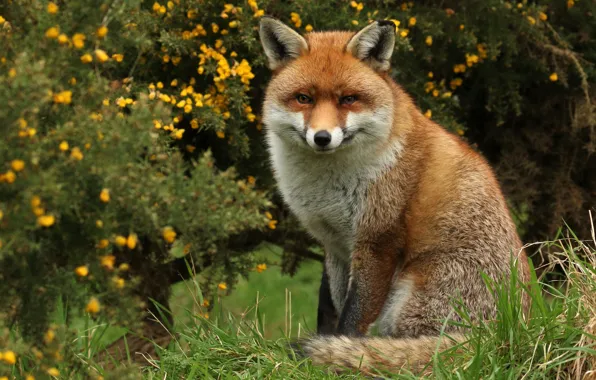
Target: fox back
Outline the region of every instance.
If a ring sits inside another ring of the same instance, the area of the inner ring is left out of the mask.
[[[483,274],[498,282],[511,277],[511,262],[520,261],[518,276],[522,282],[528,279],[527,260],[497,181],[485,160],[458,137],[449,133],[423,115],[405,92],[388,74],[395,41],[395,26],[389,21],[374,22],[357,33],[343,32],[312,33],[303,37],[277,20],[265,17],[261,23],[260,35],[273,75],[266,92],[263,113],[272,165],[283,198],[304,226],[325,247],[325,267],[320,293],[318,331],[351,337],[364,335],[372,323],[377,322],[383,335],[402,338],[438,335],[447,317],[453,314],[452,300],[459,297],[474,319],[492,318],[496,311],[495,303],[484,282]],[[332,364],[360,362],[382,364],[369,350],[383,348],[377,343],[329,337],[307,341],[304,348],[315,362]],[[386,365],[403,365],[408,349],[404,342],[392,340],[390,350],[401,358]],[[412,350],[410,360],[425,361],[433,344],[425,340]],[[449,326],[446,331],[459,332],[459,327]]]

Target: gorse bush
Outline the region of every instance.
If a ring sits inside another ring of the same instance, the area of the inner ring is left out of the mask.
[[[0,339],[0,374],[55,373],[57,362],[71,360],[67,343],[74,333],[49,324],[59,298],[73,317],[86,313],[114,324],[134,325],[152,297],[166,304],[169,286],[185,271],[206,269],[201,288],[207,299],[230,290],[239,275],[245,275],[258,265],[246,251],[264,239],[296,248],[285,255],[284,269],[292,273],[302,258],[294,253],[310,244],[274,196],[274,189],[266,158],[259,115],[262,92],[269,75],[256,33],[259,19],[266,14],[280,18],[302,33],[330,29],[358,30],[373,19],[391,19],[398,25],[398,43],[391,73],[415,99],[425,115],[475,143],[497,167],[522,231],[532,238],[555,232],[563,217],[582,233],[585,209],[592,207],[595,179],[587,174],[594,165],[594,114],[591,89],[596,51],[594,44],[596,3],[587,0],[511,2],[497,0],[432,2],[346,1],[190,1],[4,1],[0,6],[0,281],[0,321],[14,332]]]

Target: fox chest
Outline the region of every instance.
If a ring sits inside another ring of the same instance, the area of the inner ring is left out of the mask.
[[[282,194],[288,205],[308,231],[312,235],[324,245],[327,251],[334,251],[347,260],[353,249],[357,228],[364,206],[367,185],[360,175],[349,175],[345,172],[337,173],[331,170],[322,170],[316,174],[312,171],[304,173],[290,172],[285,175],[281,174],[278,179]]]

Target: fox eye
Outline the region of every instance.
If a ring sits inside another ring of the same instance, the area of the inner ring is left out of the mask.
[[[299,94],[297,95],[296,96],[296,100],[301,104],[311,104],[313,103],[313,99],[307,95],[303,94]]]
[[[345,105],[350,105],[357,101],[357,97],[354,95],[350,95],[348,96],[344,96],[340,98],[340,104]]]

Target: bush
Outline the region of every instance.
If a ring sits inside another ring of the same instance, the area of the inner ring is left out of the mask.
[[[46,371],[56,365],[48,353],[69,351],[46,337],[58,299],[73,316],[87,313],[115,324],[133,325],[151,297],[166,304],[169,285],[185,275],[187,258],[192,258],[189,270],[210,268],[201,287],[207,298],[230,290],[239,275],[245,275],[257,265],[247,251],[265,239],[287,247],[283,269],[291,274],[304,257],[321,258],[307,249],[311,244],[275,196],[258,117],[262,93],[269,76],[256,32],[259,18],[266,13],[280,18],[302,32],[332,29],[359,29],[375,18],[399,21],[397,49],[391,74],[412,94],[426,116],[476,144],[496,166],[521,230],[528,239],[553,234],[565,218],[582,236],[588,232],[583,223],[585,210],[594,207],[595,178],[589,174],[594,167],[595,120],[591,86],[595,72],[594,18],[596,3],[588,1],[545,1],[512,3],[500,0],[393,3],[388,1],[239,1],[232,4],[196,0],[100,2],[27,0],[0,4],[0,133],[0,318],[6,326],[18,326],[18,333],[2,339],[1,344],[38,364],[36,370]],[[47,353],[41,360],[34,354],[36,349]]]

